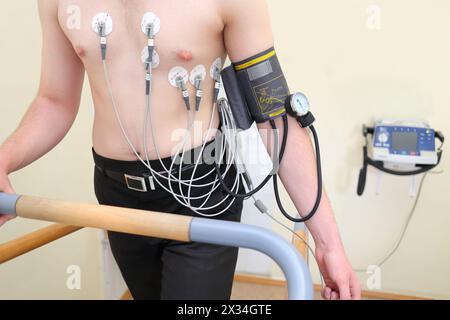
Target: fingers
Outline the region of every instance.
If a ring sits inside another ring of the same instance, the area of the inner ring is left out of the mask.
[[[6,185],[1,188],[0,187],[0,192],[11,194],[15,194],[15,192],[12,186],[9,182],[10,181],[6,181]]]
[[[357,283],[352,286],[348,285],[350,284],[342,285],[339,287],[338,291],[335,291],[328,287],[323,288],[321,291],[321,295],[324,300],[352,300],[350,299],[359,300],[360,298],[360,291],[358,286],[359,284]]]
[[[339,295],[336,291],[332,291],[331,294],[331,300],[339,300]]]
[[[339,293],[328,287],[324,287],[326,288],[323,288],[321,294],[323,299],[326,300],[339,300]]]
[[[360,300],[361,298],[361,287],[358,279],[354,273],[351,277],[350,282],[350,288],[351,296],[353,300]]]
[[[16,193],[15,192],[12,186],[8,177],[5,173],[1,172],[0,173],[0,192],[12,194]]]
[[[8,215],[1,215],[0,213],[0,227],[2,226],[8,221],[14,218],[14,216]]]
[[[324,300],[347,300],[351,298],[343,299],[341,296],[340,292],[334,290],[328,287],[326,287],[321,290],[321,295]],[[349,288],[346,289],[349,290]],[[351,293],[347,294],[350,295],[350,294]],[[341,290],[340,288],[339,290]]]
[[[7,221],[7,216],[5,215],[0,215],[0,227],[5,224],[8,220]]]
[[[351,273],[348,280],[344,281],[340,281],[338,284],[339,298],[341,300],[360,300],[361,298],[361,291],[359,281],[355,274]]]
[[[322,290],[322,298],[325,300],[331,300],[332,293],[332,289],[328,287],[324,287]]]
[[[321,291],[321,298],[324,300],[326,300],[325,293],[325,288],[322,288]]]
[[[3,181],[2,184],[4,186],[0,187],[0,192],[11,194],[15,194],[15,192],[10,183],[7,178],[6,181]],[[3,215],[0,211],[0,227],[2,226],[8,221],[14,218],[16,216],[10,215]]]
[[[339,292],[340,300],[351,300],[350,285],[349,281],[344,281],[338,285],[339,287]]]

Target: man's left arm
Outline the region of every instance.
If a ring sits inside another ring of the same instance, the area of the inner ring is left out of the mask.
[[[316,255],[326,286],[321,293],[325,299],[360,299],[360,286],[357,278],[346,256],[334,216],[330,202],[325,192],[323,192],[322,200],[315,216],[306,223],[314,239],[316,246]],[[230,0],[221,2],[224,22],[224,38],[227,51],[232,63],[242,61],[273,47],[274,41],[267,5],[263,0]],[[279,175],[298,212],[303,216],[310,212],[316,199],[317,187],[316,162],[314,150],[308,132],[299,126],[296,119],[289,117],[289,131],[286,150],[279,169]],[[276,125],[280,132],[280,142],[283,137],[282,133],[283,123],[282,119],[276,119]],[[263,140],[270,154],[271,152],[270,142],[265,139],[271,134],[262,134]],[[259,130],[272,130],[269,123],[258,124]]]

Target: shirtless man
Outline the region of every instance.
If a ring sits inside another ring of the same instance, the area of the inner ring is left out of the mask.
[[[89,80],[95,107],[95,120],[93,128],[93,151],[98,166],[129,168],[138,163],[137,158],[125,141],[111,107],[111,101],[105,82],[100,55],[99,36],[93,32],[91,22],[96,13],[107,12],[113,19],[113,32],[109,35],[107,56],[112,90],[123,122],[131,141],[140,155],[144,155],[142,132],[145,101],[143,97],[145,73],[140,55],[148,40],[141,29],[141,19],[146,12],[156,13],[161,21],[161,28],[155,39],[161,64],[153,71],[152,100],[155,130],[160,148],[160,157],[170,157],[177,143],[172,136],[174,130],[186,127],[186,109],[179,91],[168,83],[167,74],[175,65],[190,70],[201,63],[208,68],[219,56],[223,62],[228,54],[232,62],[241,61],[270,48],[274,43],[267,6],[264,0],[213,0],[209,1],[187,0],[133,0],[96,1],[86,0],[38,0],[43,34],[42,72],[39,91],[19,127],[0,148],[0,190],[14,194],[8,175],[32,163],[47,153],[60,142],[72,126],[78,111],[85,70]],[[165,242],[161,240],[109,233],[113,252],[127,283],[135,299],[229,299],[237,251],[219,247]],[[328,198],[324,195],[317,214],[307,224],[315,240],[318,262],[326,284],[322,294],[325,299],[360,299],[360,289],[358,281],[345,254]],[[307,132],[296,124],[295,119],[290,118],[290,129],[286,152],[279,171],[281,179],[299,212],[308,212],[315,200],[316,181],[314,152]],[[166,197],[162,200],[131,190],[108,178],[103,170],[96,170],[96,193],[100,203],[186,214],[191,213],[173,205],[175,201]],[[204,98],[196,120],[202,124],[202,141],[194,140],[193,147],[200,146],[205,137],[213,109],[213,80],[208,76],[203,85]],[[68,23],[70,9],[79,7],[81,15],[79,29]],[[243,203],[238,202],[232,207],[228,219],[239,221]],[[147,138],[149,158],[153,161],[157,158],[150,131]],[[12,218],[3,214],[0,218],[0,225]],[[219,128],[219,118],[216,114],[212,127]],[[268,124],[261,124],[259,129],[269,129]],[[277,120],[278,127],[282,128],[283,123]],[[190,86],[191,96],[196,94]]]

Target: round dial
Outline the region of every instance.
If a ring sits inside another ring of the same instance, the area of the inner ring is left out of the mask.
[[[387,133],[381,133],[378,137],[379,142],[383,144],[387,143],[389,139],[389,137]]]
[[[291,105],[292,110],[299,116],[304,116],[309,113],[310,109],[310,105],[307,97],[302,93],[299,92],[292,95],[290,103]]]

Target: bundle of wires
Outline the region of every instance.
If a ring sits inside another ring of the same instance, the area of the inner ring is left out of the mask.
[[[198,168],[201,163],[207,141],[204,141],[189,180],[182,177],[182,172],[186,150],[192,131],[198,110],[189,110],[188,112],[186,132],[170,166],[165,165],[162,159],[153,123],[151,98],[152,100],[152,65],[153,49],[149,47],[149,56],[145,64],[146,77],[145,110],[143,140],[144,159],[140,154],[127,133],[119,112],[119,108],[113,93],[106,57],[106,44],[102,45],[102,58],[103,70],[107,89],[115,115],[123,136],[136,157],[150,172],[151,176],[158,185],[173,196],[176,201],[201,216],[208,217],[220,216],[232,206],[236,199],[229,194],[216,203],[207,205],[208,201],[213,193],[220,187],[220,179],[224,179],[231,171],[232,166],[235,162],[236,134],[237,129],[230,111],[222,104],[218,106],[217,99],[213,103],[213,108],[208,130],[206,136],[210,136],[217,108],[220,108],[219,113],[222,125],[221,153],[216,153],[216,157],[221,163],[226,156],[226,167],[223,173],[217,173],[215,168],[200,176],[196,176]],[[152,142],[163,171],[157,171],[151,166],[148,147],[148,129],[149,125],[152,133]],[[241,177],[237,173],[231,189],[235,192],[241,187]],[[191,191],[198,188],[209,189],[205,194],[193,196]],[[228,204],[217,212],[213,212],[214,208],[223,207],[224,202]],[[178,177],[173,173],[177,162],[178,170]],[[205,183],[200,182],[210,176],[215,176]],[[199,205],[194,205],[193,201],[203,202]],[[183,192],[183,186],[188,188],[187,192]],[[178,188],[174,188],[174,184],[178,184]],[[152,32],[147,35],[153,37]]]

